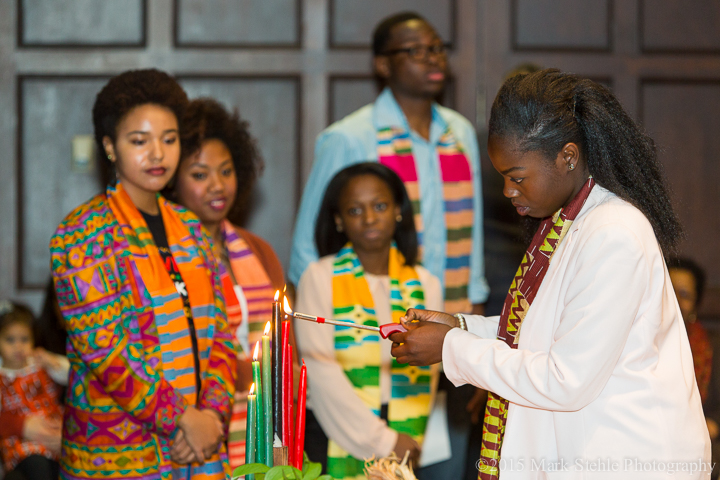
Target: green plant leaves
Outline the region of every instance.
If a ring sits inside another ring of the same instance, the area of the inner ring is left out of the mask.
[[[235,469],[233,473],[233,477],[236,477],[251,474],[263,474],[267,472],[271,469],[266,465],[259,463],[248,464],[242,465]]]
[[[277,466],[270,469],[266,474],[264,480],[303,480],[302,472],[299,470],[291,466]]]
[[[321,465],[318,463],[309,462],[305,462],[302,480],[316,480],[320,476],[321,472]]]
[[[303,472],[291,466],[277,466],[270,468],[264,464],[256,463],[243,465],[235,469],[233,473],[233,479],[245,475],[255,474],[255,480],[334,480],[330,475],[320,475],[322,470],[320,463],[311,462],[305,454],[303,465]]]

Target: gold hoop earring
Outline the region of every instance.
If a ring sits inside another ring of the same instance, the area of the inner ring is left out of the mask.
[[[397,222],[401,222],[403,218],[401,214],[400,214],[396,216],[396,220]]]

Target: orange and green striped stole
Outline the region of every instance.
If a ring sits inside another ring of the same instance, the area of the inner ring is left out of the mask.
[[[355,392],[369,409],[379,416],[381,408],[380,375],[381,349],[380,345],[381,339],[377,332],[335,326],[335,347],[336,357],[353,386]],[[393,357],[391,371],[391,397],[388,407],[388,420],[390,428],[413,437],[421,445],[431,405],[431,383],[432,369],[428,367],[415,367],[397,363]],[[364,275],[364,270],[350,242],[338,252],[333,266],[332,293],[334,312],[334,319],[374,326],[378,326],[372,295]],[[415,269],[405,264],[404,258],[393,243],[390,253],[389,266],[391,311],[393,322],[397,323],[408,308],[424,308],[424,293]],[[336,443],[329,440],[327,473],[336,479],[364,479],[364,459],[353,458]]]
[[[499,323],[497,339],[504,341],[509,347],[517,350],[521,325],[540,287],[552,257],[587,199],[595,183],[591,177],[566,207],[543,221],[534,236],[530,245],[512,282],[504,304]],[[499,478],[500,453],[507,420],[509,401],[489,391],[484,420],[478,480],[493,480]]]
[[[473,209],[473,189],[471,168],[467,157],[452,131],[448,128],[441,137],[437,147],[439,164],[442,178],[446,232],[446,258],[444,279],[445,289],[444,295],[445,309],[448,313],[469,312],[472,306],[468,296],[468,286],[470,275],[470,257],[472,249]],[[421,193],[419,187],[417,171],[412,151],[412,142],[408,131],[395,127],[389,127],[378,130],[378,161],[396,172],[403,182],[412,203],[421,256],[423,240],[423,224],[420,206]]]
[[[241,288],[247,304],[247,318],[242,318],[241,308],[228,272],[221,266],[221,280],[226,300],[230,327],[235,333],[243,320],[248,322],[248,342],[251,346],[261,339],[265,323],[271,319],[274,291],[271,281],[260,260],[253,252],[246,241],[239,235],[229,221],[224,220],[221,225],[224,241],[233,275]],[[229,429],[228,444],[228,453],[231,470],[245,463],[245,441],[247,413],[247,391],[236,391]],[[242,352],[239,342],[235,341],[239,356],[245,358],[247,352]]]

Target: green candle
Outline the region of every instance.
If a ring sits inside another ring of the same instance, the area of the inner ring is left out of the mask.
[[[252,366],[253,376],[253,380],[257,388],[257,419],[255,436],[256,434],[256,446],[257,456],[256,461],[259,463],[266,464],[266,453],[264,429],[264,411],[262,385],[260,370],[260,363],[258,360],[258,353],[260,342],[257,342],[254,352]]]
[[[272,408],[271,353],[269,337],[271,323],[267,322],[264,333],[262,337],[262,376],[264,416],[263,427],[263,432],[265,439],[265,457],[266,463],[269,467],[273,467],[273,431]]]
[[[246,451],[245,464],[255,463],[256,457],[256,442],[257,420],[257,410],[255,390],[255,386],[254,382],[251,386],[247,400],[247,411],[246,434]],[[247,475],[245,480],[254,480],[254,475]]]

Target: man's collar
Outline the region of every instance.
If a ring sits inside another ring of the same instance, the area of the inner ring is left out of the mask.
[[[373,116],[373,121],[376,128],[398,127],[408,131],[410,130],[406,117],[389,87],[385,87],[376,100]],[[431,128],[431,139],[436,136],[433,130],[437,129],[440,133],[437,136],[441,135],[447,127],[447,123],[440,113],[436,102],[433,102],[431,108],[432,113]]]

